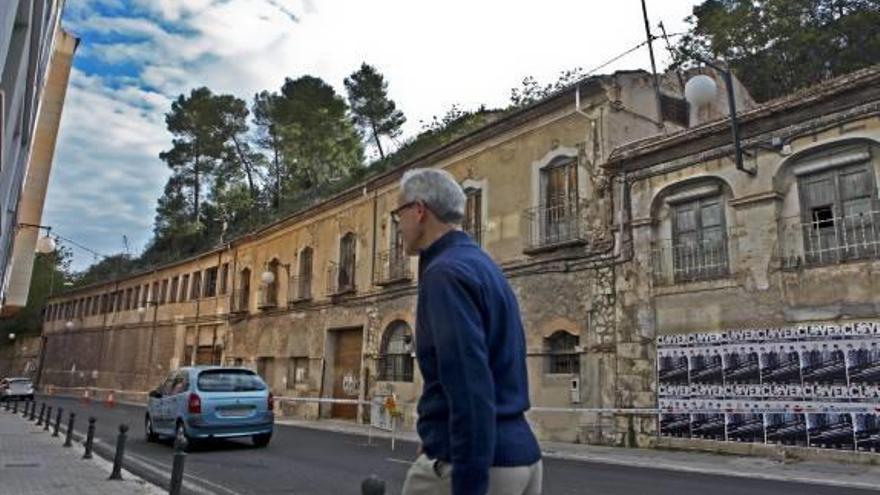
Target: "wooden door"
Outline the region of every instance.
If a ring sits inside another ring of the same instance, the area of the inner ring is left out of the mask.
[[[333,378],[333,398],[340,399],[358,399],[360,391],[361,367],[362,329],[357,329],[332,332],[335,337],[335,344]],[[357,419],[357,404],[339,404],[333,403],[331,409],[331,416],[336,418]]]

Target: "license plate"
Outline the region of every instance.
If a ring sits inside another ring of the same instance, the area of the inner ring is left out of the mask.
[[[218,411],[220,416],[227,417],[235,417],[246,416],[250,414],[252,410],[252,406],[233,406],[223,408]]]

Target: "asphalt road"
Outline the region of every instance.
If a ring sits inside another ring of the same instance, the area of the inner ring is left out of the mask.
[[[360,482],[372,473],[387,481],[387,494],[399,494],[410,460],[415,458],[416,445],[410,442],[397,441],[397,449],[392,453],[388,440],[375,441],[369,446],[365,437],[277,424],[271,444],[265,449],[254,448],[248,440],[222,440],[199,446],[186,458],[186,493],[247,494],[317,494],[336,495],[360,493]],[[713,495],[864,495],[877,492],[806,484],[708,475],[589,462],[544,459],[544,494],[549,495],[588,494],[631,495],[637,494],[670,495],[702,494]],[[77,413],[76,433],[85,433],[88,415],[96,417],[96,450],[105,457],[111,455],[120,422],[131,426],[126,447],[126,468],[158,484],[166,484],[170,476],[173,451],[170,443],[147,443],[144,438],[144,408],[124,405],[108,409],[99,404],[86,405],[72,399],[50,398],[49,404]]]

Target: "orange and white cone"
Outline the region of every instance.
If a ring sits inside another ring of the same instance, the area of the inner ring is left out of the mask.
[[[105,400],[105,407],[109,408],[113,408],[115,405],[115,395],[114,391],[110,391],[107,396]]]
[[[90,404],[91,400],[90,391],[86,388],[83,393],[83,395],[81,399],[81,402],[85,404]]]

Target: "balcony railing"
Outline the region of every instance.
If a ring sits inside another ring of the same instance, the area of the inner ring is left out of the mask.
[[[304,276],[293,276],[289,278],[288,293],[288,304],[296,304],[312,300],[312,275],[306,275]]]
[[[263,310],[267,309],[278,308],[278,287],[276,283],[262,285],[259,289],[258,298],[258,307]]]
[[[374,278],[376,285],[382,286],[411,280],[412,276],[409,257],[399,250],[389,250],[377,254],[376,262],[374,270]]]
[[[569,201],[559,205],[534,207],[524,211],[525,230],[526,234],[524,251],[528,253],[572,245],[583,244],[587,242],[585,225],[580,215],[580,209],[575,201]]]
[[[341,264],[334,262],[330,262],[327,272],[327,294],[330,296],[339,296],[350,293],[355,292],[356,288],[355,274],[357,270],[356,265]]]
[[[780,243],[782,268],[792,269],[804,266],[817,266],[869,259],[880,259],[880,211],[869,211],[845,216],[829,216],[804,223],[801,218],[784,219],[781,226]]]
[[[230,295],[230,311],[233,313],[247,313],[249,310],[249,302],[250,292],[246,290],[236,289]]]
[[[719,239],[707,240],[696,243],[677,243],[671,240],[657,242],[652,250],[652,258],[654,281],[655,285],[661,286],[689,282],[721,278],[726,277],[729,273],[728,239],[726,234]]]

